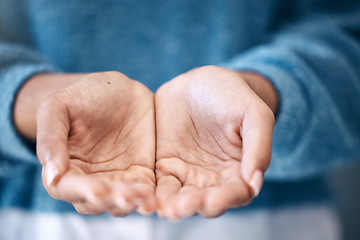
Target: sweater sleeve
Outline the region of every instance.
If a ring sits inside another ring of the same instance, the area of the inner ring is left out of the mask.
[[[335,14],[324,12],[317,14],[308,14],[296,22],[282,27],[269,41],[252,49],[236,57],[224,66],[235,70],[256,72],[264,76],[273,83],[279,95],[280,105],[278,110],[273,138],[272,161],[264,178],[275,180],[287,180],[307,177],[318,174],[335,167],[344,166],[360,159],[360,40],[360,6],[349,5],[348,7],[339,5],[339,11]]]
[[[0,123],[0,175],[9,174],[8,170],[13,169],[14,164],[20,165],[24,162],[32,163],[36,163],[37,159],[35,155],[34,149],[29,148],[27,144],[23,140],[15,128],[13,121],[12,113],[14,101],[18,90],[27,79],[35,74],[43,72],[52,72],[56,69],[35,52],[21,44],[5,42],[0,40]]]

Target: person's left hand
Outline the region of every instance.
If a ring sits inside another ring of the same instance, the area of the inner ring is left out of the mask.
[[[183,74],[165,84],[157,91],[155,96],[157,137],[156,166],[158,213],[161,217],[176,219],[196,214],[200,214],[205,217],[214,217],[223,213],[229,208],[233,208],[248,204],[260,191],[263,181],[263,175],[269,165],[271,156],[272,136],[275,121],[273,112],[249,86],[237,72],[214,66],[206,66]]]

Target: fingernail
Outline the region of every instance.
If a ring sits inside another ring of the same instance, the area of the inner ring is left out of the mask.
[[[260,170],[256,170],[253,175],[250,181],[249,180],[249,185],[250,185],[253,191],[254,195],[254,197],[257,197],[259,194],[260,190],[262,186],[263,180],[263,174]]]
[[[45,167],[47,183],[50,187],[53,184],[56,177],[59,173],[59,171],[55,163],[51,161],[50,161],[46,163]]]

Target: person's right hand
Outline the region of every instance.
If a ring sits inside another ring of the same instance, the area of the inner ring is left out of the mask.
[[[149,214],[155,210],[155,201],[154,197],[155,185],[154,165],[155,159],[155,133],[154,100],[153,93],[140,83],[130,79],[118,72],[108,72],[86,75],[75,82],[47,97],[40,105],[37,112],[37,155],[43,167],[43,182],[46,189],[52,197],[72,203],[77,211],[84,214],[98,214],[108,211],[111,215],[123,216],[135,210],[143,214]]]

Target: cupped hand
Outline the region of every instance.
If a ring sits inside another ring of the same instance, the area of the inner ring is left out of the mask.
[[[162,86],[155,94],[157,146],[156,151],[156,168],[157,188],[156,192],[158,213],[161,217],[176,219],[196,214],[200,214],[205,217],[214,217],[222,214],[229,208],[234,208],[248,204],[259,192],[262,186],[264,173],[269,165],[271,156],[272,135],[274,124],[274,115],[272,111],[250,87],[238,73],[224,68],[213,66],[206,66],[188,72],[179,76]]]
[[[43,184],[52,197],[72,203],[78,212],[86,214],[99,214],[107,211],[116,216],[123,216],[135,210],[143,214],[149,214],[155,210],[155,177],[154,173],[155,151],[155,131],[154,98],[153,93],[140,83],[130,79],[118,72],[108,72],[86,75],[74,83],[52,94],[43,101],[37,111],[37,155],[43,166]]]

